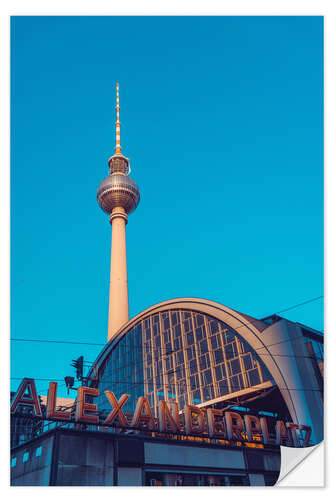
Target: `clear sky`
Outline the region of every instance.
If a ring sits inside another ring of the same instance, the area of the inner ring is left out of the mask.
[[[107,336],[108,296],[111,229],[107,218],[96,202],[97,187],[108,172],[107,159],[115,152],[115,84],[119,81],[122,152],[131,159],[132,177],[140,188],[141,200],[136,212],[130,215],[127,227],[127,247],[130,317],[161,300],[185,296],[209,298],[258,319],[323,294],[323,19],[319,17],[13,17],[11,23],[11,336],[15,338],[104,343]],[[80,355],[93,362],[102,347],[13,341],[11,345],[11,377],[56,380],[75,373],[69,363]],[[317,329],[323,330],[323,300],[318,300],[281,314]],[[39,393],[46,394],[48,381],[37,381]],[[12,380],[12,389],[16,390],[20,380]],[[59,394],[66,395],[63,383]]]

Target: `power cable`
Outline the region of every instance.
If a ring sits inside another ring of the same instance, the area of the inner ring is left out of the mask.
[[[129,386],[127,387],[132,387],[143,386],[145,382],[130,383],[122,381],[109,381],[113,384],[121,384]],[[305,391],[310,392],[321,392],[320,389],[306,389],[292,388],[286,387],[284,388],[277,388],[280,390],[301,391],[301,392]],[[192,392],[193,392],[201,388],[206,388],[207,385],[198,384],[195,389],[191,389],[190,384],[184,383],[181,387],[189,387]],[[34,380],[40,381],[44,381],[63,382],[63,379],[43,379],[35,378]],[[163,384],[163,386],[170,387],[176,385],[176,383],[168,384]],[[11,380],[22,380],[22,378],[16,377],[12,377]],[[246,388],[239,388],[235,393]],[[221,386],[224,387],[230,387],[226,384]],[[106,380],[102,382],[109,382]],[[208,385],[213,385],[213,383],[212,383]],[[219,382],[217,382],[219,385],[220,386]]]
[[[243,357],[259,349],[267,348],[274,345],[283,343],[298,339],[304,336],[297,336],[292,339],[288,339],[262,347],[256,349],[252,349],[251,351],[240,353]],[[164,377],[173,374],[177,374],[177,368],[183,366],[185,362],[185,359],[183,363],[167,371],[158,372],[155,376],[160,376]],[[162,352],[158,359],[163,362],[163,359],[168,356],[170,356],[178,352],[184,352],[184,349],[189,349],[188,345],[187,347],[183,348],[178,351],[171,351],[167,353],[163,353],[163,348],[154,348],[157,349],[161,349]],[[275,354],[273,355],[279,357],[298,358],[313,359],[312,356],[279,354]],[[109,373],[111,375],[118,372],[123,369],[133,365],[134,360],[130,360],[129,363],[122,365]],[[122,353],[123,356],[129,353],[134,354],[132,349],[143,349],[143,346],[132,346],[130,349]],[[239,359],[239,356],[229,359],[225,359],[225,356],[223,356],[224,361],[222,363],[229,363],[234,360]],[[202,355],[216,352],[216,350],[207,349]],[[205,369],[212,369],[218,367],[221,363],[212,367],[208,367]],[[270,353],[261,353],[260,356],[270,356]],[[238,374],[231,374],[228,378],[238,375]],[[197,347],[197,343],[196,343],[189,347]],[[192,359],[196,361],[196,356]],[[189,376],[197,374],[195,372]],[[217,350],[221,350],[221,346]],[[44,380],[50,380],[49,378]],[[197,370],[202,371],[203,369]],[[111,378],[109,381],[112,382]],[[155,362],[158,360],[154,360]]]
[[[105,346],[106,344],[86,342],[71,341],[67,341],[36,339],[28,339],[16,338],[12,338],[11,341],[18,341],[35,342],[50,343],[73,344],[82,345],[101,346]],[[272,314],[272,316],[284,312],[301,306],[323,298],[325,296],[319,296],[314,298],[313,298],[303,302],[296,304],[285,309]],[[249,322],[238,327],[234,327],[233,330],[236,330],[245,326],[253,324]]]
[[[66,341],[31,339],[15,339],[15,338],[11,340],[16,340],[36,342],[64,343],[70,344],[85,345],[106,345],[104,344],[90,343],[82,342]],[[288,310],[304,305],[319,299],[324,296],[320,296],[314,298],[295,305],[283,310],[275,314]],[[166,376],[175,375],[177,374],[177,369],[173,369],[166,372],[159,372],[154,376],[166,378]],[[163,347],[157,348],[155,347],[156,350],[160,350],[161,353],[159,357],[160,359],[164,356],[169,356],[177,352],[173,350],[163,353]],[[285,355],[275,355],[277,356],[295,358],[305,358],[312,359],[312,356],[292,355]],[[186,384],[182,384],[182,387],[190,387],[191,391],[197,390],[208,386],[206,385],[199,384],[194,390],[189,384],[185,383]],[[163,386],[166,387],[174,387],[180,382],[176,381],[169,384],[164,383]],[[132,346],[128,352],[133,353],[133,349],[145,349],[145,346]],[[304,336],[300,336],[293,339],[288,339],[271,345],[275,345],[281,343],[288,342]],[[124,365],[118,368],[117,372],[128,366],[133,364],[133,361],[127,365]],[[209,349],[202,354],[211,353],[216,352]],[[128,386],[142,385],[142,383],[136,384],[130,384],[126,383],[127,387]],[[179,351],[180,352],[184,351],[187,347],[183,346]],[[258,350],[270,347],[270,345],[258,348]],[[233,331],[246,325],[247,324],[237,327],[233,328]],[[114,384],[117,383],[125,383],[123,382],[119,382],[108,380]],[[35,379],[38,380],[43,380],[48,381],[52,379]],[[193,346],[197,346],[198,349],[198,343],[194,342]],[[238,374],[229,375],[228,379],[232,376],[237,376]],[[305,390],[307,389],[288,389],[290,390]],[[271,355],[268,353],[263,353],[260,355]],[[21,379],[13,377],[12,380]],[[320,391],[315,389],[311,389],[311,391]],[[217,384],[221,387],[221,385],[217,380]],[[224,362],[229,361],[233,361],[232,360],[224,360]],[[162,332],[159,332],[160,336],[162,336]],[[257,349],[252,349],[252,351],[257,351]],[[248,353],[239,353],[245,355]],[[63,382],[63,379],[59,380],[57,380]],[[219,331],[219,334],[224,333]],[[215,367],[211,367],[210,366],[211,370]],[[227,384],[225,387],[229,387]],[[287,388],[283,390],[288,390]],[[192,359],[196,359],[196,357]],[[200,370],[197,371],[200,372]],[[252,323],[247,323],[248,324]]]
[[[316,297],[312,299],[307,300],[301,303],[299,303],[295,305],[279,311],[274,314],[278,315],[279,314],[301,306],[322,298],[324,298],[324,296],[322,295],[317,297]]]

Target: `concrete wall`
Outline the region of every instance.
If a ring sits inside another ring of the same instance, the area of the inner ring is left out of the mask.
[[[261,481],[260,474],[274,482],[280,472],[280,455],[279,450],[244,448],[233,449],[189,443],[182,444],[122,435],[71,431],[59,428],[12,451],[12,459],[15,464],[12,468],[12,485],[37,486],[55,485],[60,486],[140,486],[145,484],[145,471],[166,471],[173,474],[181,473],[196,475],[222,474],[226,476],[243,476],[247,479],[247,474],[253,475],[253,482]]]
[[[311,439],[314,444],[319,443],[323,438],[323,403],[320,388],[313,371],[312,362],[305,344],[302,332],[299,326],[286,320],[282,320],[267,328],[262,335],[267,348],[260,348],[260,346],[256,346],[258,355],[261,356],[273,377],[287,405],[290,414],[295,424],[309,425],[312,429],[312,434]]]
[[[29,486],[33,485],[48,486],[50,482],[51,471],[52,453],[54,440],[54,436],[50,436],[43,439],[36,440],[26,447],[22,447],[11,453],[11,485],[18,486]]]
[[[143,477],[143,472],[141,468],[118,467],[117,473],[118,485],[119,486],[142,486],[143,482],[142,475]]]
[[[158,444],[146,442],[144,446],[145,452],[145,464],[164,464],[184,466],[204,467],[223,468],[245,469],[245,465],[242,450],[224,450],[204,448],[197,448],[182,446],[162,444]]]
[[[91,485],[98,486],[112,486],[114,483],[114,450],[113,441],[101,438],[96,438],[92,437],[83,433],[77,436],[65,435],[60,436],[58,456],[58,466],[56,478],[56,483],[59,487],[63,485],[70,486],[87,486]]]

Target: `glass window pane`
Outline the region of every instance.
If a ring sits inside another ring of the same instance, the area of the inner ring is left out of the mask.
[[[235,336],[234,335],[231,331],[227,329],[224,333],[225,343],[230,343],[234,341],[235,340]]]
[[[199,314],[195,314],[195,322],[196,326],[199,326],[204,324],[204,319],[203,315]]]
[[[218,322],[217,320],[213,320],[209,323],[211,334],[213,334],[218,332]]]
[[[202,402],[201,399],[201,397],[200,390],[199,390],[192,392],[192,400],[194,404],[198,404]]]
[[[212,386],[208,386],[203,388],[203,397],[204,401],[208,401],[212,399],[214,399],[214,395],[213,388]]]
[[[176,312],[172,312],[171,315],[171,320],[173,325],[177,325],[175,324],[179,323],[179,313],[177,310]]]
[[[171,342],[169,342],[165,344],[165,354],[170,354],[172,351],[172,347]]]
[[[194,344],[194,337],[193,332],[191,332],[186,335],[187,345],[189,346]]]
[[[215,336],[211,337],[211,341],[212,349],[214,350],[219,347],[221,347],[221,343],[220,336],[216,335],[218,336]]]
[[[156,335],[154,341],[155,339],[155,347],[160,347],[161,345],[161,340],[160,335]]]
[[[241,368],[239,358],[237,358],[233,360],[229,363],[229,365],[231,373],[232,374],[234,375],[241,372]]]
[[[204,341],[200,342],[199,346],[199,350],[201,354],[208,353],[208,345],[207,340],[202,340]]]
[[[182,339],[180,338],[175,338],[174,341],[174,350],[177,351],[181,349],[182,349]]]
[[[257,368],[248,372],[247,371],[248,382],[250,386],[260,384],[260,379],[258,371],[258,369]]]
[[[248,355],[243,356],[243,361],[245,370],[248,370],[253,368],[252,362],[252,358],[250,354],[246,354]]]
[[[155,323],[159,323],[159,315],[157,314],[152,317],[152,322]]]
[[[164,329],[166,329],[170,328],[170,324],[169,317],[167,314],[167,317],[163,319],[163,325]]]
[[[214,351],[214,354],[215,364],[218,364],[222,362],[223,360],[223,354],[221,349],[217,349],[219,350]]]
[[[234,342],[231,344],[229,344],[225,346],[225,355],[227,360],[234,358],[236,355],[235,344]]]
[[[174,332],[174,336],[176,337],[180,337],[181,335],[181,328],[180,324],[179,324],[175,326],[173,330]]]
[[[197,389],[199,386],[199,379],[197,374],[190,377],[190,386],[192,390],[195,389]]]
[[[198,329],[197,327],[195,331],[196,335],[196,338],[197,342],[198,342],[203,339],[203,330],[200,326]]]
[[[184,320],[184,329],[185,333],[186,333],[192,330],[190,320],[186,320],[185,322]]]
[[[200,371],[201,370],[203,370],[207,368],[207,366],[206,355],[204,355],[199,358]]]
[[[240,376],[232,376],[234,377],[230,377],[230,381],[231,389],[233,392],[241,390],[243,388],[243,384],[239,377]]]
[[[219,383],[219,388],[220,396],[223,396],[229,393],[229,389],[228,385],[227,380],[225,380],[220,382]]]
[[[191,360],[189,365],[190,369],[190,373],[192,374],[197,372],[198,371],[197,367],[197,363],[196,359],[192,359],[194,360]]]
[[[195,358],[196,354],[195,347],[194,345],[191,347],[187,348],[187,354],[188,360],[190,360],[194,358]]]
[[[225,364],[223,363],[216,367],[215,366],[215,370],[216,380],[221,380],[226,378],[226,373]]]
[[[261,370],[263,381],[273,380],[268,370],[264,364],[262,363],[260,363]]]
[[[179,365],[184,363],[184,356],[183,351],[180,351],[176,353],[176,364]]]
[[[207,370],[203,372],[203,383],[206,385],[208,385],[212,383],[212,377],[211,370]]]

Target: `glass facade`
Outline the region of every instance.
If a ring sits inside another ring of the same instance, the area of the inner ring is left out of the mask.
[[[100,370],[99,395],[99,409],[109,412],[110,406],[104,394],[104,390],[111,390],[119,397],[126,392],[132,396],[124,408],[128,412],[133,411],[138,397],[143,395],[147,397],[150,405],[157,415],[158,400],[176,400],[179,404],[179,409],[183,409],[186,404],[200,404],[259,384],[273,379],[265,366],[250,346],[230,326],[208,315],[188,310],[178,309],[152,314],[141,321],[124,335],[112,349]]]
[[[126,334],[119,341],[111,352],[102,369],[102,375],[99,382],[100,397],[98,404],[101,415],[108,414],[110,410],[110,406],[104,394],[104,390],[112,390],[118,397],[126,393],[132,395],[125,408],[129,411],[134,411],[135,402],[140,396],[144,395],[144,380],[142,347],[142,325],[140,322]]]

